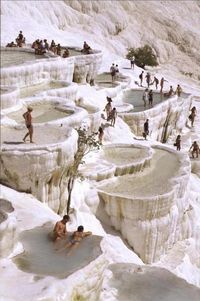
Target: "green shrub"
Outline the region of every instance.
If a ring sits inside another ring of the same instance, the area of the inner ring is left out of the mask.
[[[148,45],[143,46],[145,47],[133,48],[129,48],[127,53],[126,58],[130,60],[134,57],[135,59],[135,64],[140,67],[144,69],[146,65],[151,66],[156,66],[158,65],[157,58],[153,51],[153,49]]]

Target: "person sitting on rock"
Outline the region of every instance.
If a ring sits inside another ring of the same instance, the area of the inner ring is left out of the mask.
[[[47,39],[44,39],[44,49],[47,51],[49,51],[49,45]]]
[[[197,112],[195,105],[191,110],[191,115],[190,113],[189,118],[191,122],[191,126],[193,127],[194,125],[194,121],[196,116],[196,112]]]
[[[175,93],[172,86],[170,86],[170,88],[169,92],[165,93],[164,94],[165,97],[170,97],[174,95]]]
[[[6,47],[17,47],[17,46],[14,42],[13,40],[12,42],[7,44]]]
[[[196,141],[195,140],[189,150],[190,152],[192,150],[191,154],[192,152],[192,158],[194,158],[194,154],[196,154],[196,158],[198,158],[198,156],[200,153],[200,148]]]
[[[91,50],[91,48],[86,42],[85,40],[84,42],[83,47],[84,48],[80,51],[86,54],[90,54]]]
[[[179,151],[181,150],[181,135],[178,135],[175,142],[174,146],[176,146],[176,150]]]
[[[55,55],[56,51],[56,45],[54,40],[52,40],[50,47],[50,49]]]
[[[25,44],[25,37],[23,35],[22,31],[20,31],[18,37],[16,38],[16,42],[18,47],[22,47],[22,44]]]
[[[36,49],[38,49],[40,45],[40,42],[38,38],[37,40],[35,40],[32,44],[31,48]]]
[[[59,43],[56,48],[56,54],[59,56],[61,56],[61,45]]]
[[[69,53],[68,47],[67,49],[66,47],[62,57],[65,58],[69,57],[70,54]]]
[[[108,117],[107,121],[111,120],[109,121],[111,121],[111,126],[113,126],[114,128],[115,124],[117,115],[117,111],[116,108],[113,108]]]
[[[73,249],[77,248],[77,247],[80,243],[83,238],[88,236],[92,235],[92,232],[90,231],[84,232],[84,228],[81,224],[79,227],[78,225],[77,231],[74,232],[70,238],[69,243],[67,243],[66,248],[70,248],[71,249],[69,253],[68,251],[68,256],[71,253]]]
[[[53,240],[56,241],[61,239],[65,239],[67,236],[67,232],[66,225],[68,221],[69,223],[70,219],[69,215],[64,215],[62,220],[57,222],[55,225],[54,229],[53,230]]]
[[[178,84],[176,89],[176,93],[178,96],[179,98],[181,95],[182,89],[180,85]]]
[[[28,130],[28,133],[24,136],[23,141],[25,142],[27,137],[30,136],[30,143],[34,143],[32,139],[33,134],[33,130],[32,119],[31,112],[34,110],[30,107],[28,107],[27,110],[28,111],[23,114],[23,118],[25,119],[25,124]]]
[[[149,135],[149,119],[147,119],[144,124],[144,129],[143,136],[145,139],[146,140],[148,139],[146,139],[148,135]]]

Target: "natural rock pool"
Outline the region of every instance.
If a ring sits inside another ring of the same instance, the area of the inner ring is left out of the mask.
[[[20,89],[20,97],[23,98],[33,96],[35,94],[40,94],[38,93],[42,92],[53,89],[57,89],[67,87],[66,83],[61,82],[57,81],[53,82],[54,81],[49,81],[51,82],[43,83],[39,84]]]
[[[39,59],[43,59],[46,57],[42,55],[35,55],[34,53],[23,51],[19,51],[15,50],[15,51],[10,50],[3,51],[5,50],[1,50],[1,67],[7,67],[24,64],[25,62],[29,61],[33,61]]]
[[[43,104],[38,103],[38,104],[31,105],[31,106],[33,109],[32,113],[33,123],[39,123],[48,122],[54,120],[61,119],[71,115],[74,112],[70,111],[67,111],[61,110],[53,104],[49,104],[41,103]],[[24,120],[23,115],[26,111],[27,109],[24,105],[23,108],[19,110],[8,114],[7,117],[8,117],[15,120],[16,122],[20,123],[24,123]]]

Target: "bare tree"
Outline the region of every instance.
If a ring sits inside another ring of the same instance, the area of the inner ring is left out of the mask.
[[[68,173],[68,178],[69,178],[67,187],[68,187],[67,211],[67,215],[68,214],[70,209],[72,192],[74,185],[75,179],[80,176],[80,174],[78,170],[80,165],[84,163],[83,158],[90,152],[94,150],[96,150],[100,148],[100,143],[96,139],[96,135],[98,134],[94,132],[90,133],[85,129],[78,128],[80,129],[76,129],[78,134],[77,149],[77,150],[74,156],[74,160],[72,165],[70,167]]]

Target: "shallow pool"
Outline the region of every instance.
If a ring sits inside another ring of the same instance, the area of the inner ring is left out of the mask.
[[[46,83],[35,85],[20,89],[20,98],[30,97],[41,92],[42,92],[53,89],[57,89],[67,87],[67,85],[62,83],[63,82],[50,82]]]
[[[40,55],[36,55],[33,53],[22,51],[13,51],[9,50],[3,51],[1,49],[1,67],[6,67],[18,65],[22,64],[28,61],[33,61],[39,59],[44,59],[45,57],[46,56]]]
[[[138,148],[128,147],[120,147],[114,146],[116,147],[112,147],[106,148],[104,149],[104,153],[103,157],[108,161],[116,165],[123,165],[133,163],[140,161],[146,156],[148,152],[147,149]]]
[[[66,111],[62,111],[54,105],[52,104],[34,104],[36,105],[31,105],[31,106],[33,109],[32,113],[33,123],[39,123],[48,122],[54,120],[61,119],[71,115],[73,112]],[[28,108],[24,107],[23,108],[19,110],[8,114],[7,116],[12,119],[19,123],[24,123],[23,113],[24,114]]]
[[[150,108],[147,102],[146,108],[145,106],[144,108],[143,96],[144,90],[136,90],[132,89],[125,92],[124,91],[123,100],[124,102],[132,104],[134,107],[130,112],[138,112],[147,110]],[[154,106],[162,102],[168,98],[169,97],[164,97],[164,96],[157,92],[154,92],[153,95],[153,106]]]

